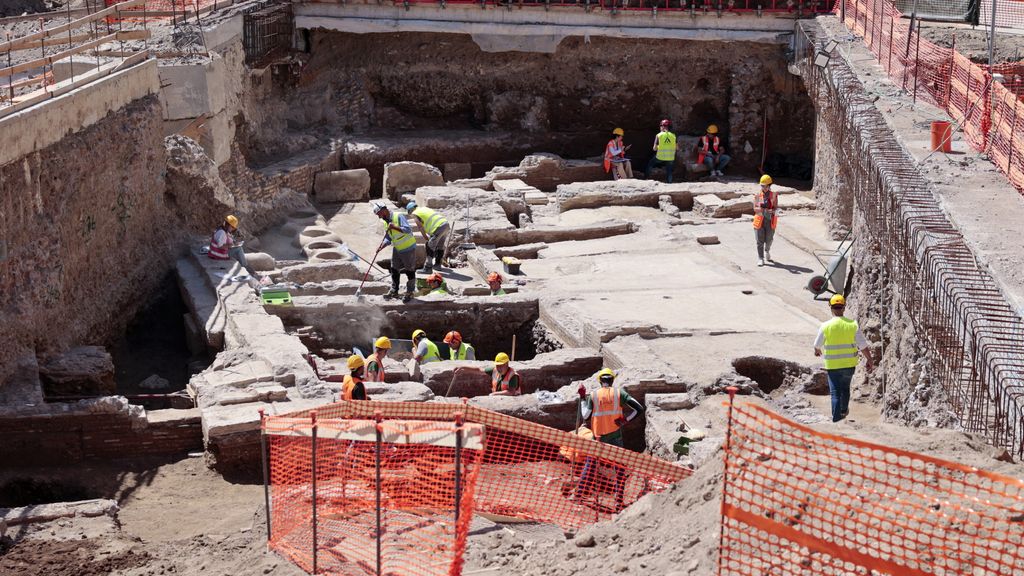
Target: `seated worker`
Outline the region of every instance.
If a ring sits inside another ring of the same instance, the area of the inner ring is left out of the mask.
[[[455,370],[456,373],[463,371],[475,371],[484,373],[491,377],[491,391],[490,395],[499,396],[517,396],[522,393],[520,385],[520,378],[518,374],[509,364],[510,359],[507,353],[501,352],[495,358],[494,365],[482,369],[473,367],[460,367]]]
[[[383,364],[383,360],[387,355],[391,347],[390,339],[384,336],[380,336],[374,343],[374,353],[366,358],[365,380],[369,382],[384,382],[386,376]]]
[[[427,295],[449,295],[446,285],[442,276],[436,272],[427,277],[426,282],[430,290]]]
[[[417,363],[422,365],[427,363],[441,361],[438,348],[432,341],[427,338],[424,330],[418,329],[412,333],[412,340],[414,348],[414,358]]]
[[[731,157],[725,153],[725,147],[721,143],[718,134],[718,128],[716,124],[712,124],[707,127],[706,134],[699,139],[697,146],[698,160],[698,164],[704,164],[708,167],[711,176],[723,176],[722,169],[730,162]]]
[[[364,384],[363,384],[365,373],[365,361],[358,355],[353,355],[348,358],[347,364],[350,374],[345,376],[342,387],[341,396],[342,400],[367,400]]]
[[[420,232],[425,242],[426,260],[424,266],[418,272],[430,273],[434,267],[441,267],[445,253],[445,247],[450,231],[449,223],[441,213],[426,207],[418,207],[414,201],[407,204],[406,208]]]
[[[613,137],[606,146],[604,157],[604,166],[605,172],[612,172],[614,180],[629,178],[633,178],[633,174],[630,160],[624,155],[630,146],[623,143],[624,132],[622,128],[615,128],[612,133]]]
[[[490,289],[490,295],[497,296],[506,295],[506,292],[502,289],[503,278],[498,272],[491,272],[486,279]]]
[[[233,215],[228,215],[220,226],[213,233],[209,246],[208,258],[218,260],[224,260],[235,259],[252,277],[259,279],[258,275],[248,266],[241,242],[236,243],[235,236],[238,232],[239,219]]]
[[[450,347],[450,360],[476,360],[475,355],[475,350],[473,346],[462,341],[461,333],[455,331],[450,331],[444,337],[443,342]]]

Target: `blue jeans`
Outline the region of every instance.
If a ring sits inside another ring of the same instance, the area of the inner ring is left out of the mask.
[[[847,368],[828,370],[826,371],[831,395],[832,421],[837,422],[843,419],[847,416],[849,410],[850,390],[851,382],[856,368]]]
[[[670,161],[658,160],[656,156],[651,158],[647,166],[645,177],[649,179],[651,178],[651,174],[654,168],[659,167],[664,167],[666,172],[666,183],[672,183],[673,177],[674,160]]]
[[[710,170],[722,170],[731,161],[731,157],[725,154],[720,154],[718,164],[716,167],[714,164],[714,156],[711,154],[706,154],[704,158],[704,163],[708,168]]]

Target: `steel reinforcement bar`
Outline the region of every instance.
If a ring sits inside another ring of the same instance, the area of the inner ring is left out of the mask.
[[[965,430],[983,434],[994,444],[1011,450],[1019,457],[1024,455],[1024,324],[944,212],[912,156],[894,138],[891,129],[844,58],[833,58],[824,69],[811,62],[824,34],[816,23],[804,23],[798,36],[801,71],[812,97],[818,98],[818,119],[847,145],[847,154],[837,155],[841,181],[847,182],[873,243],[880,248],[888,276],[897,283],[900,302],[933,353],[938,382],[948,394],[953,409]]]

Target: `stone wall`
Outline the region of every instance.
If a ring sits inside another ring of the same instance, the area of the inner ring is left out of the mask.
[[[120,331],[169,270],[181,239],[175,219],[168,217],[163,195],[165,158],[161,126],[161,109],[156,95],[135,100],[83,130],[69,134],[60,141],[0,167],[0,236],[4,242],[0,255],[0,319],[6,344],[0,348],[0,399],[18,402],[4,391],[15,390],[11,377],[17,362],[29,364],[28,375],[37,352],[64,348],[74,344],[104,344],[106,339]]]

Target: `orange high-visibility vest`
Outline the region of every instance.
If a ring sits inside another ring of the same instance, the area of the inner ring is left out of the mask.
[[[759,229],[763,226],[764,218],[763,214],[765,210],[771,211],[771,220],[770,224],[772,229],[776,229],[778,217],[777,214],[778,195],[775,191],[769,190],[769,194],[768,199],[770,206],[769,208],[762,208],[762,214],[755,214],[753,224],[753,229]],[[765,197],[763,190],[760,190],[754,200],[755,206],[760,207]]]
[[[357,399],[353,397],[354,392],[357,384],[362,382],[362,379],[358,382],[350,375],[346,375],[343,382],[342,391],[342,399],[347,401]],[[360,400],[365,400],[365,388],[364,390],[362,398],[357,398]]]
[[[606,146],[604,157],[604,168],[607,173],[611,170],[612,160],[617,157],[622,158],[626,157],[624,152],[617,154],[613,154],[612,149],[616,143],[616,139],[611,139]]]
[[[614,387],[602,387],[593,393],[592,398],[593,412],[591,422],[591,430],[599,437],[609,434],[618,430],[619,426],[615,421],[624,415],[620,404],[620,391]]]
[[[709,143],[709,139],[706,135],[701,137],[700,141],[700,146],[698,154],[698,164],[703,164],[705,157],[709,150],[713,149],[716,154],[719,152],[720,140],[716,134]]]
[[[509,390],[508,385],[512,378],[517,375],[516,371],[510,367],[509,367],[504,376],[499,374],[496,367],[492,372],[492,392],[503,391]],[[520,385],[516,390],[516,395],[521,394],[521,380]]]
[[[367,369],[365,381],[374,382],[384,382],[386,376],[383,363],[380,359],[379,361],[376,352],[365,359],[365,362]],[[372,362],[376,362],[379,372],[369,372],[369,364]]]

